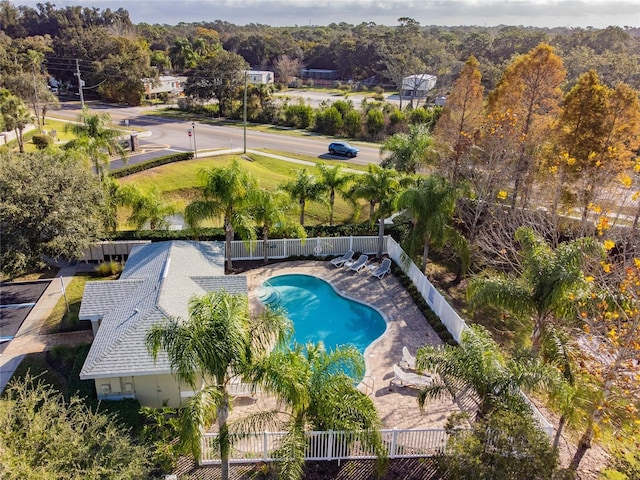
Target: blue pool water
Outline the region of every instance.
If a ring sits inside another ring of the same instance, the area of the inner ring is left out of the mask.
[[[284,308],[294,325],[294,341],[301,344],[323,342],[327,350],[333,349],[337,346],[349,344],[355,345],[361,353],[375,340],[385,332],[386,324],[382,316],[374,309],[368,306],[341,296],[325,281],[313,276],[294,274],[274,277],[263,283],[258,292],[261,301],[266,304],[278,305]]]

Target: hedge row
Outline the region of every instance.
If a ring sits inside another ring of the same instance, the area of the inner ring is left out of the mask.
[[[225,240],[224,228],[200,228],[198,229],[168,230],[152,230],[120,231],[108,233],[105,239],[112,240],[149,240],[154,241],[177,240]],[[377,236],[377,227],[371,228],[368,223],[333,226],[320,225],[304,227],[308,238],[320,237]],[[393,236],[396,240],[401,242],[406,235],[404,226],[391,226],[385,230],[385,234]],[[276,235],[271,235],[272,239],[283,238]],[[260,238],[261,232],[257,231],[257,237]]]
[[[163,165],[193,159],[193,152],[186,152],[182,153],[178,153],[160,157],[144,162],[139,163],[111,171],[110,176],[114,178],[119,178]]]

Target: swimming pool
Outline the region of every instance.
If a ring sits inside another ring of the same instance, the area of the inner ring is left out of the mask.
[[[317,277],[299,274],[290,274],[270,278],[261,285],[258,295],[263,304],[276,304],[284,308],[294,325],[294,341],[301,344],[323,342],[327,351],[341,345],[352,344],[362,353],[374,341],[383,334],[387,325],[381,314],[371,307],[339,295],[329,283]]]

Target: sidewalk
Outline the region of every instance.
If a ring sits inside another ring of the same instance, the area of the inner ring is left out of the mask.
[[[40,331],[55,306],[62,296],[62,281],[66,289],[72,279],[77,269],[77,265],[69,265],[62,268],[25,319],[17,333],[0,357],[0,392],[4,390],[6,385],[26,354],[46,351],[59,344],[73,345],[83,343],[90,343],[92,339],[92,334],[90,330],[44,335],[40,335]]]

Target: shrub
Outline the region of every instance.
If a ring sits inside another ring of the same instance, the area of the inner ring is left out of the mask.
[[[342,129],[344,122],[340,112],[336,107],[332,106],[323,110],[322,110],[316,114],[316,120],[315,129],[316,131],[330,135],[334,135]]]
[[[297,128],[304,129],[308,128],[311,124],[313,119],[313,108],[308,105],[289,105],[284,109],[285,125]]]
[[[361,124],[361,117],[359,112],[355,110],[350,110],[345,114],[344,119],[344,128],[346,133],[349,137],[356,138],[360,135],[362,127]]]
[[[40,134],[36,134],[32,136],[32,141],[35,146],[38,150],[42,150],[47,148],[50,145],[54,143],[54,139],[50,135]]]
[[[112,261],[108,262],[102,262],[98,264],[95,270],[99,275],[104,277],[106,276],[110,276],[119,274],[122,270],[124,266],[119,262]]]
[[[384,127],[384,116],[381,110],[373,109],[368,112],[367,116],[366,125],[367,131],[369,135],[372,139],[376,139],[382,131]]]

